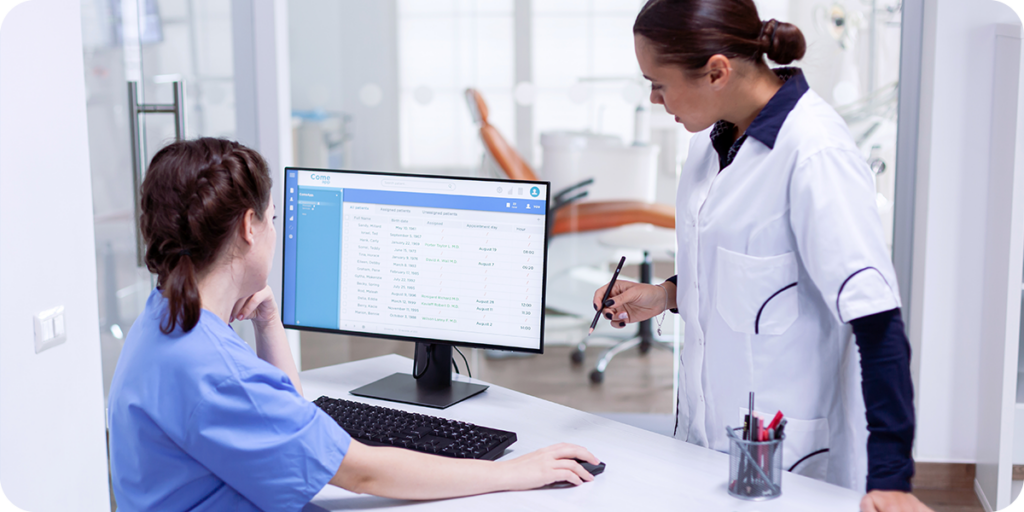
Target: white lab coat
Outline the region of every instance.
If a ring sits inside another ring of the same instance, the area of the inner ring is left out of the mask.
[[[827,452],[803,460],[794,472],[864,492],[867,472],[867,431],[858,352],[851,335],[849,320],[900,307],[897,285],[876,207],[873,178],[841,117],[813,91],[808,90],[788,115],[772,148],[749,136],[731,164],[720,173],[718,156],[710,141],[710,129],[695,135],[681,174],[677,198],[678,274],[677,303],[685,324],[676,437],[720,452],[730,449],[724,428],[742,426],[750,390],[756,393],[756,411],[768,422],[780,409],[788,419],[782,464],[786,470],[808,454],[827,448]]]

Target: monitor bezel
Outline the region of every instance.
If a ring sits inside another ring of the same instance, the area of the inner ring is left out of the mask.
[[[551,213],[550,209],[551,191],[550,182],[541,180],[519,180],[485,177],[452,176],[433,174],[403,173],[376,171],[363,171],[347,169],[334,169],[285,166],[282,188],[284,196],[281,204],[287,204],[288,190],[287,183],[289,171],[306,171],[327,172],[343,174],[357,174],[412,178],[430,178],[469,181],[483,181],[497,183],[525,183],[545,185],[544,233],[540,331],[538,349],[458,341],[384,334],[306,326],[284,323],[284,315],[282,310],[280,314],[284,328],[302,331],[315,332],[420,343],[449,345],[453,346],[539,354],[544,354],[544,348],[547,274],[548,260],[548,244],[550,225],[548,217]],[[281,235],[281,301],[280,308],[284,307],[285,274],[287,253],[284,249],[287,228],[283,228]]]

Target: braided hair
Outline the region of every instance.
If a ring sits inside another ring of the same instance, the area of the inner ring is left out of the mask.
[[[270,199],[272,182],[266,162],[257,152],[233,141],[214,138],[202,138],[172,143],[160,150],[153,158],[142,185],[140,226],[143,238],[147,245],[145,260],[148,270],[158,276],[158,286],[168,300],[168,315],[161,323],[161,331],[168,335],[180,325],[184,332],[190,331],[198,322],[201,310],[198,280],[218,258],[228,244],[248,210],[253,210],[257,219],[262,220]]]

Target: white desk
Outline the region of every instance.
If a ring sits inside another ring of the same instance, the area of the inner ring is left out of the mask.
[[[302,372],[300,377],[306,398],[311,400],[323,395],[460,420],[515,432],[519,438],[502,459],[513,458],[542,447],[564,441],[584,446],[607,464],[607,470],[593,481],[574,488],[550,488],[521,492],[498,493],[448,500],[421,502],[394,500],[352,493],[329,485],[314,498],[305,511],[369,509],[407,507],[419,510],[590,510],[771,511],[859,511],[860,495],[852,491],[794,474],[784,472],[781,497],[766,502],[747,502],[728,496],[725,485],[728,469],[727,455],[493,385],[485,392],[444,410],[438,410],[352,396],[350,390],[396,372],[409,372],[413,366],[410,359],[395,355],[375,358]]]

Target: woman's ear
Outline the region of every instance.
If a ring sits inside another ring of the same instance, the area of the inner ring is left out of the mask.
[[[241,227],[241,236],[243,241],[250,246],[253,246],[255,242],[255,211],[252,209],[248,209],[243,216]]]
[[[727,85],[731,76],[732,68],[728,58],[720,54],[716,54],[711,57],[706,65],[707,73],[706,75],[710,85],[715,90],[721,90]]]

